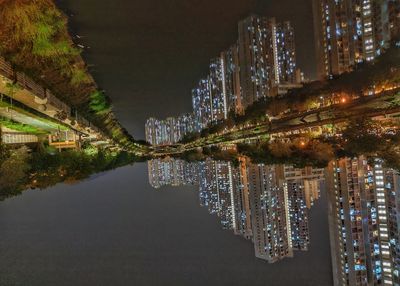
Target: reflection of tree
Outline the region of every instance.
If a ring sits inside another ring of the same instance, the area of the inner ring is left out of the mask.
[[[269,146],[269,149],[272,155],[278,158],[282,158],[291,156],[292,154],[292,150],[290,144],[285,143],[280,141],[274,141],[276,142],[272,142]]]
[[[367,118],[358,118],[347,125],[343,132],[341,141],[338,144],[342,147],[345,155],[365,155],[371,157],[377,157],[383,159],[386,166],[395,169],[400,170],[400,131],[398,122],[393,121],[386,124],[375,122]]]
[[[275,142],[271,143],[265,142],[261,142],[253,144],[238,144],[238,152],[243,155],[248,156],[254,163],[275,164],[290,164],[299,167],[311,166],[320,167],[325,167],[334,157],[334,150],[331,145],[317,140],[309,140],[305,142],[302,140],[295,140],[288,142]]]
[[[375,123],[371,120],[367,118],[358,118],[357,120],[351,121],[345,129],[343,133],[344,147],[348,150],[357,154],[374,154],[381,149],[382,145],[382,141],[381,128]]]
[[[6,192],[15,192],[19,189],[19,185],[23,183],[26,179],[30,168],[29,161],[30,157],[27,147],[22,147],[15,150],[10,151],[10,155],[2,161],[0,168],[0,184],[1,188],[0,190],[0,194],[4,194]]]
[[[30,188],[36,188],[43,189],[62,182],[71,183],[84,179],[95,173],[101,172],[113,169],[133,163],[139,159],[131,153],[123,151],[114,151],[107,149],[98,149],[91,146],[83,150],[70,150],[59,152],[46,147],[40,144],[31,151],[24,147],[15,150],[8,148],[4,145],[0,144],[0,200],[18,194],[25,189]]]

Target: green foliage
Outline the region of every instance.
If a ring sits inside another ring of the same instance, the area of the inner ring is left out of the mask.
[[[66,103],[78,109],[79,113],[94,124],[108,136],[121,146],[134,151],[146,148],[134,143],[133,139],[119,123],[112,113],[109,98],[103,93],[97,91],[97,86],[88,72],[80,55],[81,50],[76,48],[68,32],[67,19],[59,10],[51,0],[2,0],[0,15],[1,22],[0,29],[0,53],[8,59],[17,69],[26,73],[37,82],[51,90],[53,94]]]
[[[100,149],[96,152],[85,150],[80,151],[72,150],[54,153],[42,152],[34,152],[32,158],[31,165],[33,166],[32,171],[32,186],[43,189],[61,182],[73,182],[84,179],[95,173],[113,169],[130,164],[136,161],[137,157],[124,151],[116,152]]]
[[[90,79],[86,70],[82,68],[72,67],[71,72],[71,85],[75,86],[76,87],[82,84],[86,84],[90,83]]]
[[[114,151],[107,149],[102,149],[94,150],[91,146],[89,150],[68,150],[60,152],[39,144],[36,149],[29,153],[26,147],[15,150],[11,150],[5,146],[0,144],[0,200],[19,194],[25,189],[29,187],[43,189],[62,182],[71,183],[87,178],[93,174],[132,164],[140,159],[133,154],[123,151]]]
[[[15,131],[39,135],[47,134],[47,132],[43,130],[37,128],[33,126],[20,123],[7,119],[0,118],[0,126],[3,126]]]
[[[200,134],[201,133],[192,132],[190,133],[188,133],[184,135],[180,142],[186,144],[184,143],[189,143],[197,140],[201,137]]]
[[[101,114],[110,112],[110,104],[104,93],[100,91],[94,91],[90,96],[90,104],[89,104],[91,111],[97,114]],[[113,131],[117,133],[117,130]],[[116,134],[113,135],[116,136]]]
[[[188,150],[190,151],[186,151],[181,154],[180,153],[177,157],[181,158],[189,162],[202,161],[206,159],[206,157],[201,151],[193,150]]]
[[[4,159],[0,166],[0,200],[12,195],[18,194],[21,190],[20,185],[24,183],[28,176],[28,172],[30,168],[29,161],[30,156],[26,147],[22,147],[16,150],[9,150],[9,156],[5,159]]]
[[[311,140],[304,145],[304,146],[295,141],[291,143],[282,143],[277,146],[273,145],[277,143],[261,142],[254,144],[238,144],[237,147],[239,153],[250,158],[253,163],[274,164],[289,164],[298,167],[312,166],[321,168],[327,166],[330,161],[334,159],[334,151],[331,145],[321,142],[318,140]],[[282,151],[275,147],[279,147],[286,150]]]
[[[353,152],[355,154],[362,154],[366,155],[370,154],[374,154],[381,149],[382,145],[381,128],[375,123],[371,119],[362,117],[352,121],[351,121],[345,129],[342,135],[344,142],[344,148],[349,151]]]
[[[10,149],[4,144],[0,141],[0,167],[1,165],[6,159],[10,157]],[[0,128],[0,132],[1,134],[1,130]]]
[[[341,142],[337,143],[342,149],[342,154],[349,156],[355,156],[364,155],[370,158],[380,158],[384,160],[386,166],[400,171],[400,128],[399,123],[395,121],[392,123],[395,128],[389,132],[379,124],[367,118],[361,117],[351,122],[350,122],[343,132]]]

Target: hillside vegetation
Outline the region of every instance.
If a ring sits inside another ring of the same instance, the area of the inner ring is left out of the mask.
[[[68,32],[67,18],[56,6],[52,0],[0,0],[0,54],[12,63],[16,69],[23,71],[39,83],[50,90],[59,98],[76,109],[89,120],[97,126],[117,143],[127,148],[136,149],[140,147],[120,124],[112,112],[111,101],[98,87],[89,73],[85,64],[80,55],[81,50],[74,45]]]

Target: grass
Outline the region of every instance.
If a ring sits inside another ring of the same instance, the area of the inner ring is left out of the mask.
[[[9,129],[20,132],[32,134],[37,135],[42,135],[47,134],[49,133],[45,131],[37,128],[33,126],[24,124],[17,122],[11,120],[5,119],[0,118],[0,126],[3,126]]]
[[[15,111],[25,115],[28,116],[32,117],[46,124],[55,129],[58,129],[62,131],[66,131],[70,130],[69,128],[64,125],[59,124],[50,119],[44,118],[36,114],[30,112],[22,108],[16,106],[4,101],[0,101],[0,107],[7,107],[11,108]]]

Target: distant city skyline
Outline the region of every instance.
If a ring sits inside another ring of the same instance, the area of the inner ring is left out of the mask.
[[[238,38],[230,47],[221,52],[219,57],[210,59],[208,75],[200,80],[191,92],[192,100],[191,122],[186,124],[183,133],[179,132],[180,136],[174,135],[180,127],[174,127],[175,122],[181,122],[178,118],[170,117],[165,121],[151,118],[146,122],[145,129],[146,140],[157,145],[178,143],[188,133],[197,132],[228,119],[229,114],[244,114],[247,108],[260,100],[286,94],[290,89],[299,88],[305,81],[304,73],[297,67],[296,37],[295,28],[290,21],[279,22],[273,17],[267,17],[253,14],[238,21]],[[371,62],[388,48],[398,32],[400,3],[392,0],[377,1],[369,0],[361,2],[346,0],[341,2],[330,0],[313,0],[314,39],[316,46],[315,53],[317,72],[317,79],[322,80],[331,79],[335,76],[353,70],[356,65],[365,62]]]
[[[304,80],[303,74],[296,64],[296,53],[294,28],[289,21],[277,22],[275,18],[264,17],[254,14],[238,22],[238,40],[227,49],[220,52],[220,56],[210,59],[208,75],[198,81],[197,86],[193,87],[191,94],[192,100],[192,110],[190,114],[159,120],[153,117],[147,120],[145,126],[145,135],[147,142],[157,145],[173,144],[179,142],[186,134],[199,132],[203,129],[227,119],[232,114],[244,114],[246,109],[254,103],[267,97],[273,97],[284,94],[291,88],[301,87]]]

